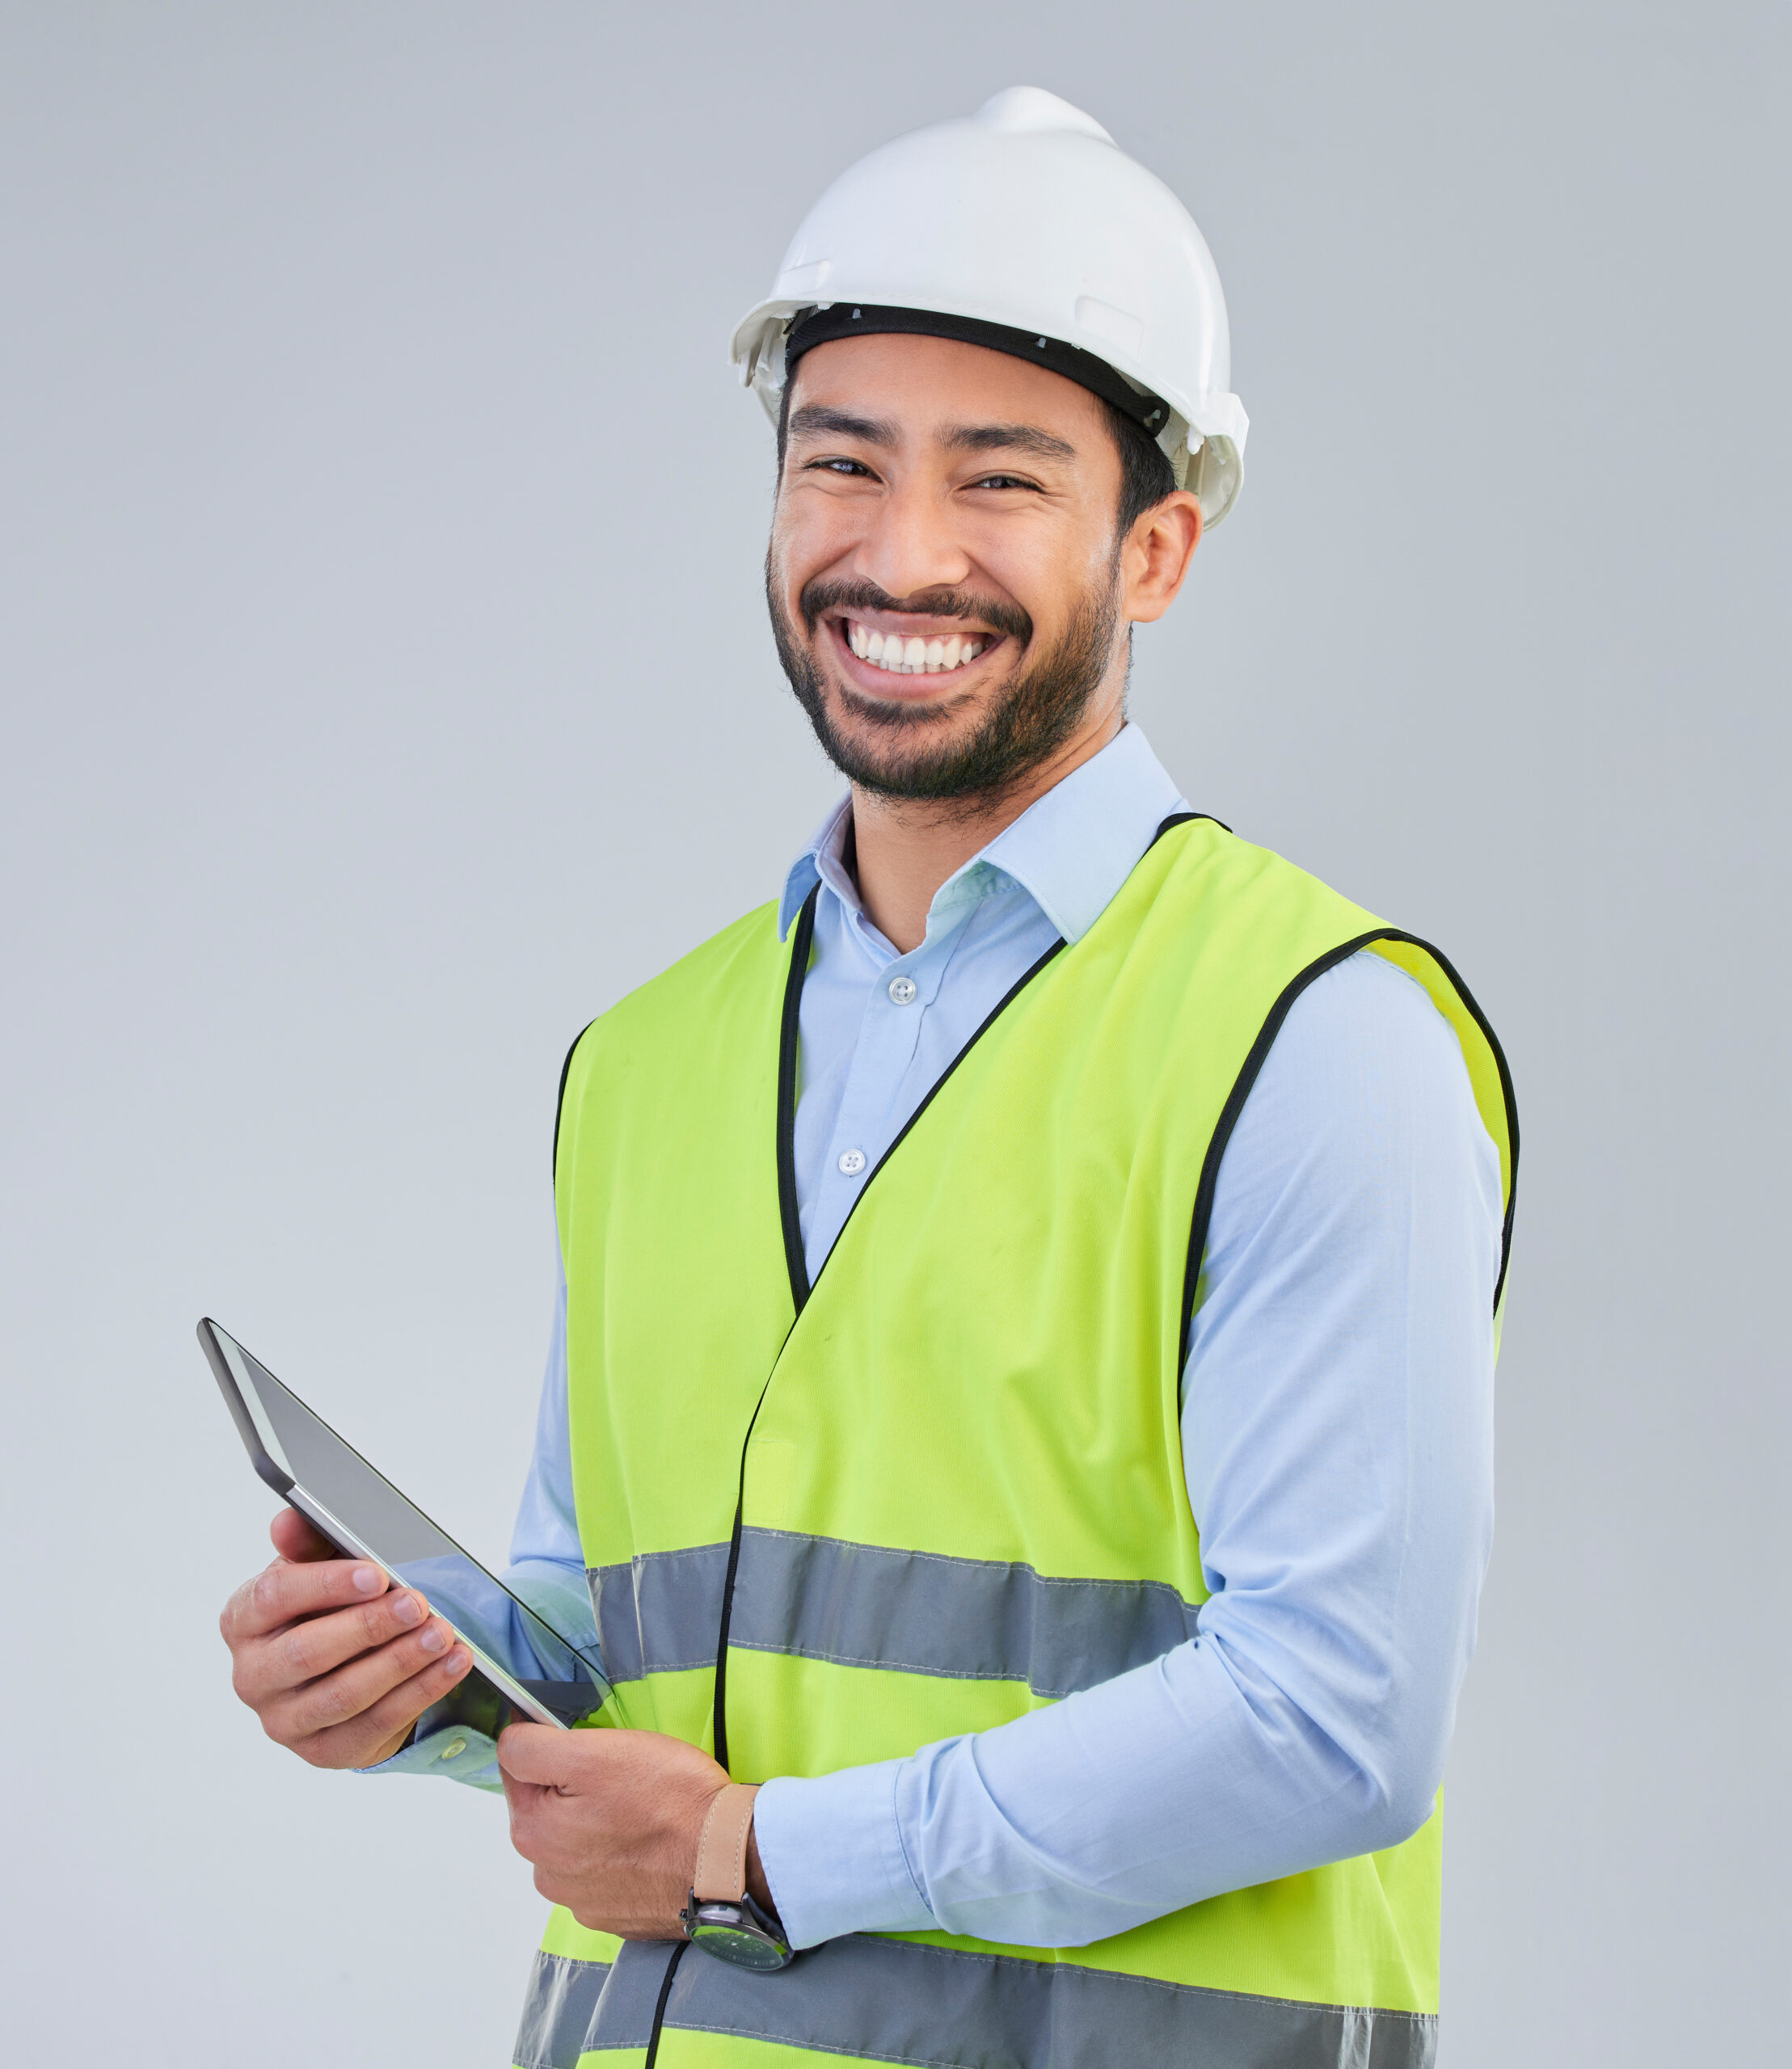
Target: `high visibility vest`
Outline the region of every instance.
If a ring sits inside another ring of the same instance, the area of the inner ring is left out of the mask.
[[[1216,1174],[1232,1125],[1289,1005],[1312,978],[1364,946],[1415,976],[1456,1030],[1510,1198],[1517,1142],[1508,1078],[1492,1031],[1443,957],[1209,820],[1172,820],[1086,936],[1042,959],[957,1059],[871,1174],[814,1285],[805,1271],[791,1161],[799,1005],[814,905],[781,943],[773,907],[750,913],[592,1024],[569,1056],[556,1140],[556,1203],[567,1279],[569,1406],[575,1500],[613,1696],[599,1722],[656,1729],[713,1749],[737,1780],[818,1775],[1001,1724],[1196,1638],[1205,1588],[1183,1469],[1179,1395]],[[1429,2063],[1436,2045],[1440,1837],[1436,1813],[1403,1844],[1210,1899],[1083,1947],[998,1945],[938,1932],[843,1935],[770,1974],[741,1970],[681,1943],[619,1943],[554,1913],[538,1960],[516,2058],[529,2069],[787,2069],[816,2055],[1001,2069]]]

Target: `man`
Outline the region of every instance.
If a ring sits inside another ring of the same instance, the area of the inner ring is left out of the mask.
[[[793,868],[783,892],[592,1023],[567,1058],[554,1152],[565,1291],[514,1554],[513,1583],[562,1624],[580,1616],[615,1688],[592,1731],[512,1725],[495,1747],[516,1844],[555,1903],[516,2053],[528,2069],[637,2050],[661,2065],[785,2063],[808,2054],[940,2064],[1428,2063],[1436,2048],[1440,1778],[1490,1538],[1491,1384],[1517,1137],[1493,1036],[1444,959],[1187,807],[1124,714],[1132,625],[1162,617],[1237,488],[1246,422],[1227,386],[1225,311],[1206,247],[1178,202],[1076,109],[1024,88],[873,154],[823,198],[736,355],[778,420],[779,471],[766,592],[783,668],[850,791]],[[430,1769],[491,1785],[495,1749],[443,1706],[466,1658],[423,1601],[329,1550],[290,1514],[274,1526],[279,1558],[225,1612],[239,1691],[275,1738],[320,1766]]]

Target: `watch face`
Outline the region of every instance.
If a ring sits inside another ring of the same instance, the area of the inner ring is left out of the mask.
[[[695,1905],[685,1915],[691,1940],[707,1953],[737,1966],[773,1971],[787,1966],[792,1957],[787,1946],[753,1920],[745,1905],[711,1903]]]
[[[784,1966],[789,1957],[786,1952],[751,1927],[700,1924],[691,1936],[706,1951],[739,1966],[772,1970]]]

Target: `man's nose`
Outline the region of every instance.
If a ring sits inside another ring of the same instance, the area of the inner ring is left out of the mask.
[[[875,584],[898,600],[935,589],[959,587],[969,578],[972,565],[969,557],[955,539],[948,508],[921,484],[907,484],[893,489],[878,502],[876,516],[854,554],[854,572]]]

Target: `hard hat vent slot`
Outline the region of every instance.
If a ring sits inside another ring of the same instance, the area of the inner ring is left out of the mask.
[[[1143,356],[1145,327],[1141,319],[1104,301],[1086,295],[1079,297],[1073,309],[1077,326],[1098,340],[1136,360]]]

